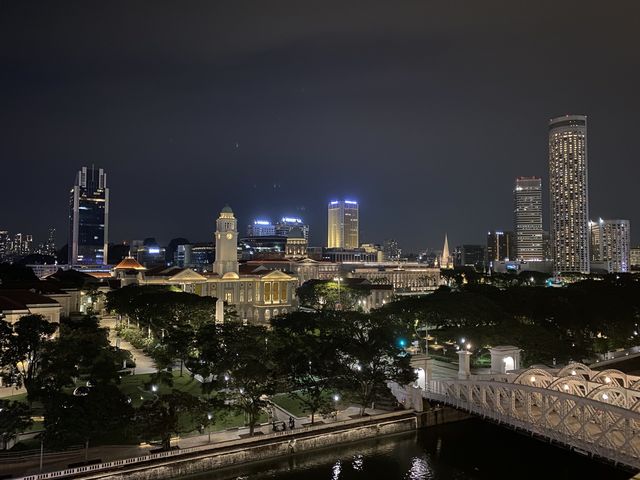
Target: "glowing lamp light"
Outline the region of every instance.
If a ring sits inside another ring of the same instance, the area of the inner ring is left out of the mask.
[[[608,394],[604,393],[602,395],[603,400],[605,400],[605,401],[609,399],[609,398]]]
[[[563,387],[564,390],[567,391],[569,390],[569,386],[568,384],[564,384]]]
[[[607,376],[606,378],[605,376],[605,383],[611,383],[611,378]]]
[[[575,376],[576,375],[576,371],[574,370],[572,370],[571,373],[572,376]]]
[[[531,383],[535,383],[536,379],[535,376],[531,376],[530,379]]]

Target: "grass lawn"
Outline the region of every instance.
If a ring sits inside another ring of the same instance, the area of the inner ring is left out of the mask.
[[[137,408],[142,404],[144,400],[153,399],[155,395],[147,385],[150,382],[151,374],[143,374],[123,377],[119,386],[122,393],[128,396],[132,399],[132,405]],[[158,389],[157,394],[168,394],[174,389],[197,396],[202,395],[201,388],[201,383],[194,379],[188,374],[185,373],[181,378],[178,370],[173,372],[173,386],[170,387],[164,384],[158,384]]]
[[[311,414],[311,412],[305,408],[304,404],[299,398],[290,396],[288,393],[282,393],[271,396],[271,399],[274,403],[297,417],[303,417]],[[332,393],[327,391],[323,392],[324,397],[331,401]]]

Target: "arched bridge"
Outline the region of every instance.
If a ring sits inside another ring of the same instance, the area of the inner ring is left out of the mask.
[[[452,406],[532,433],[599,457],[640,470],[640,377],[630,376],[616,370],[595,371],[580,363],[575,363],[560,369],[534,368],[499,374],[461,375],[457,378],[428,379],[413,391],[411,397],[421,392],[423,398]]]

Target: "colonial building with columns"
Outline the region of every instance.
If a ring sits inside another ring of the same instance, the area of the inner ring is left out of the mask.
[[[289,273],[275,268],[271,269],[261,265],[238,264],[238,241],[237,220],[229,206],[225,206],[217,219],[215,236],[216,252],[215,261],[211,272],[198,273],[189,268],[169,267],[160,267],[147,270],[132,258],[126,258],[113,270],[123,284],[158,285],[170,285],[190,293],[222,299],[225,303],[235,306],[239,318],[250,323],[268,323],[270,319],[280,314],[287,313],[296,307],[295,289],[298,285],[298,279]]]

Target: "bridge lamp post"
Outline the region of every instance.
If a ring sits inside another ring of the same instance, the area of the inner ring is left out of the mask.
[[[212,442],[211,441],[211,421],[213,417],[212,413],[208,412],[210,413],[207,413],[208,425],[208,443]]]

